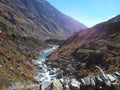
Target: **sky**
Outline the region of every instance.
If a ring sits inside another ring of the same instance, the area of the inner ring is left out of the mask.
[[[107,20],[111,18],[116,16],[116,15],[120,14],[120,0],[46,0],[51,4],[57,9],[63,13],[75,19],[89,27],[95,26],[94,25]]]

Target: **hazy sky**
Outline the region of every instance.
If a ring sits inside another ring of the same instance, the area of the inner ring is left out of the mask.
[[[56,8],[65,14],[72,17],[73,18],[81,22],[89,27],[90,27],[98,23],[109,19],[119,14],[120,14],[120,0],[46,0]]]

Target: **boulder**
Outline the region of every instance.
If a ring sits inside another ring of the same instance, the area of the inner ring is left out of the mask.
[[[108,79],[112,82],[115,82],[116,80],[117,79],[110,74],[108,74],[106,75]]]
[[[40,90],[52,90],[47,88],[50,88],[51,84],[51,82],[47,81],[43,82],[40,86]]]
[[[70,90],[80,90],[80,87],[81,83],[75,79],[72,79],[70,85]]]
[[[95,90],[95,80],[92,78],[87,77],[83,79],[81,79],[81,81],[80,90]]]
[[[91,83],[90,84],[90,79],[91,78],[88,77],[84,78],[85,84],[85,85],[89,86]]]
[[[120,85],[117,83],[112,83],[112,88],[113,86],[114,90],[120,90]]]
[[[115,72],[114,75],[118,78],[120,78],[120,73],[119,72]]]
[[[54,80],[56,81],[53,81],[52,85],[53,83],[52,87],[53,85],[53,90],[63,90],[63,86],[61,82],[59,80]]]

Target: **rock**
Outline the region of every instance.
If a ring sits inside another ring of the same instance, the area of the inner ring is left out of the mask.
[[[45,88],[45,90],[120,90],[120,78],[118,78],[119,74],[119,72],[116,72],[114,75],[108,74],[107,73],[105,78],[103,75],[94,77],[92,78],[88,77],[80,79],[80,81],[77,81],[75,78],[65,77],[58,80],[53,81],[53,83],[47,86],[49,87]],[[40,90],[42,90],[41,88]]]
[[[84,79],[81,79],[81,83],[85,85],[85,83],[86,83]]]
[[[70,90],[69,84],[67,82],[64,86],[64,90]]]
[[[56,77],[59,79],[63,77],[63,74],[61,73],[57,73]]]
[[[90,85],[88,86],[89,88],[89,90],[95,90],[96,82],[95,84],[95,79],[94,78],[90,78]]]
[[[104,82],[103,81],[100,77],[101,76],[97,76],[96,78],[95,76],[95,80],[100,83]]]
[[[112,82],[113,82],[117,79],[110,74],[108,74],[106,75],[108,79]]]
[[[112,89],[111,82],[107,76],[106,74],[105,76],[103,75],[99,77],[102,79],[102,88],[105,90],[112,90],[111,87]]]
[[[95,85],[95,78],[90,78],[90,82],[91,86],[95,87],[96,83]]]
[[[75,79],[72,79],[71,82],[70,86],[70,90],[80,90],[80,87],[81,83]]]
[[[49,75],[54,75],[55,73],[56,72],[50,71]]]
[[[23,72],[21,72],[21,75],[25,76],[25,73]]]
[[[70,90],[70,83],[71,79],[67,77],[64,77],[63,80],[64,80],[63,83],[64,90]]]
[[[95,78],[88,78],[86,79],[90,82],[86,85],[88,86],[88,90],[94,90],[95,88],[96,83],[95,82]]]
[[[119,72],[115,72],[114,75],[118,78],[120,78],[120,73]]]
[[[2,68],[2,65],[0,65],[0,68]]]
[[[10,71],[14,72],[14,68],[12,67],[10,67]]]
[[[81,81],[80,90],[94,90],[95,88],[95,80],[93,78],[85,77],[87,78],[81,79]]]
[[[90,79],[91,78],[87,77],[85,79],[84,77],[85,85],[90,85]]]
[[[114,89],[115,90],[120,90],[120,87],[118,83],[112,83],[112,85]]]
[[[59,80],[55,80],[54,82],[53,80],[53,90],[63,90],[63,86],[61,82]]]
[[[96,90],[103,90],[103,80],[99,77],[101,76],[96,76],[95,78],[96,86]]]
[[[40,86],[40,90],[51,90],[47,88],[50,88],[51,84],[51,82],[47,81],[43,82]]]
[[[104,81],[106,86],[109,87],[111,87],[111,83],[108,79],[107,81]]]

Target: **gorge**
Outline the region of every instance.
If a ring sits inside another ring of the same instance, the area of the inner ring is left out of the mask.
[[[120,90],[120,14],[110,19],[103,22],[97,24],[92,27],[88,28],[83,24],[64,14],[51,5],[47,0],[0,0],[0,90]]]
[[[120,41],[119,39],[120,35],[119,19],[119,15],[114,18],[105,22],[99,24],[91,28],[75,33],[70,37],[59,47],[57,49],[53,54],[49,56],[47,62],[51,67],[55,68],[59,67],[59,69],[63,71],[63,75],[59,79],[55,80],[51,83],[47,84],[46,90],[51,90],[55,88],[57,88],[54,90],[62,90],[66,89],[73,90],[85,90],[89,89],[94,90],[107,90],[105,89],[114,90],[119,90],[119,85],[120,87],[119,80],[120,70],[119,66],[120,61],[119,54],[120,47],[119,46]],[[109,48],[111,47],[114,46],[114,48],[113,49]],[[41,85],[41,86],[45,84],[46,83],[42,84]],[[111,62],[113,63],[115,64],[111,64]],[[104,70],[104,71],[102,70],[103,68]],[[90,31],[91,29],[91,33]],[[104,46],[104,50],[103,48]],[[98,67],[98,71],[97,69]],[[104,72],[105,70],[105,74]]]

